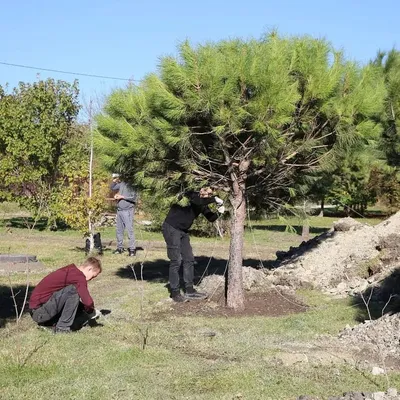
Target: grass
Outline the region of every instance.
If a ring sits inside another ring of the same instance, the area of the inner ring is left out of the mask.
[[[129,272],[127,257],[114,255],[107,249],[102,259],[104,270],[100,277],[88,284],[98,308],[112,309],[112,313],[101,319],[103,326],[85,330],[71,335],[52,335],[37,328],[26,313],[17,325],[10,314],[0,332],[0,387],[1,399],[46,399],[50,398],[95,399],[294,399],[302,393],[326,398],[351,390],[375,391],[387,389],[385,377],[374,377],[342,363],[324,363],[317,365],[310,363],[283,365],[279,360],[280,354],[287,353],[294,345],[306,349],[309,343],[320,335],[335,335],[348,324],[355,324],[359,310],[346,299],[332,299],[316,291],[304,290],[298,292],[298,296],[310,306],[307,312],[279,317],[208,318],[197,315],[181,316],[171,312],[163,279],[137,281],[127,274],[121,274],[121,268]],[[32,253],[51,270],[72,262],[78,263],[85,258],[82,251],[84,239],[74,231],[50,232],[8,227],[6,222],[0,226],[0,253]],[[274,258],[274,252],[301,243],[299,235],[287,232],[276,220],[254,222],[245,235],[245,256],[251,259],[260,257],[267,261]],[[161,234],[147,231],[137,225],[136,230],[139,243],[150,250],[138,254],[139,261],[146,257],[144,269],[157,268],[161,271],[167,267],[165,250]],[[229,244],[226,239],[191,238],[195,255],[226,259]],[[331,226],[332,218],[311,218],[312,235]],[[115,230],[110,228],[102,232],[102,238],[111,250],[115,245]],[[23,287],[26,282],[25,274],[10,275],[12,287]],[[2,300],[9,289],[8,277],[0,276],[0,293]],[[391,386],[400,386],[400,375],[393,372],[389,375]],[[29,275],[32,287],[43,277],[44,273]],[[148,335],[145,347],[142,339],[147,329]]]

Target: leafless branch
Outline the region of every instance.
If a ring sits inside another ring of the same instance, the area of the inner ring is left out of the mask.
[[[382,310],[382,315],[381,313],[382,317],[384,315],[384,311],[389,304],[393,296],[394,298],[396,295],[391,294],[388,300]]]
[[[368,301],[365,301],[365,300],[364,296],[362,292],[360,292],[360,295],[366,307],[368,313],[369,319],[369,320],[373,320],[372,319],[369,307],[369,303],[371,299],[373,291],[373,287],[371,287],[371,290],[369,296]]]

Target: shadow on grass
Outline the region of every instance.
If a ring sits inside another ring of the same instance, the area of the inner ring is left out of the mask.
[[[11,291],[10,286],[6,285],[0,285],[0,328],[4,328],[7,322],[16,321],[17,313]],[[24,304],[24,300],[26,291],[26,285],[12,286],[14,292],[15,298],[15,302],[17,306],[18,313],[20,314]],[[28,295],[26,303],[24,308],[23,313],[28,313],[28,302],[30,295],[34,288],[30,286],[28,291]]]
[[[287,229],[286,225],[252,225],[252,228],[256,230],[266,230],[274,232],[285,232]],[[313,234],[320,234],[328,231],[330,229],[328,228],[314,227],[310,226],[309,228],[309,232]],[[292,225],[292,228],[295,230],[296,234],[301,235],[303,227],[298,225]]]
[[[389,217],[390,215],[391,214],[386,211],[378,210],[367,210],[362,214],[361,214],[357,212],[351,212],[349,213],[343,210],[337,210],[328,208],[324,210],[324,217],[344,218],[347,217],[358,218],[361,216],[364,218],[371,218],[384,219]],[[317,214],[317,211],[315,214],[316,216],[319,212],[319,209]]]
[[[116,273],[117,276],[124,279],[134,279],[147,281],[164,283],[168,282],[169,265],[169,261],[164,259],[159,259],[152,261],[144,261],[143,268],[140,262],[134,262],[118,269]],[[197,285],[203,276],[214,275],[222,275],[226,272],[228,261],[227,259],[213,258],[202,256],[195,258],[194,273],[194,283]],[[260,260],[252,259],[243,259],[243,266],[261,269]],[[263,260],[263,266],[268,269],[272,267],[272,263],[271,260]],[[179,272],[182,273],[182,267]]]
[[[0,226],[7,227],[7,228],[30,229],[34,225],[33,230],[38,231],[44,231],[48,229],[56,231],[64,231],[68,229],[68,227],[66,224],[59,222],[57,224],[57,228],[52,228],[48,226],[48,221],[46,218],[42,218],[35,222],[34,218],[30,217],[14,217],[12,218],[0,220]]]
[[[363,292],[358,294],[352,298],[352,304],[358,308],[358,314],[356,318],[360,322],[371,319],[374,320],[379,318],[386,314],[395,314],[400,312],[400,268],[397,268],[378,285],[372,288],[368,288]]]
[[[105,254],[112,255],[116,249],[115,246],[111,248],[111,245],[104,245],[103,243],[101,252],[100,253],[98,249],[94,249],[90,254],[92,256],[101,256]],[[86,251],[86,247],[81,247],[77,246],[73,248],[72,247],[71,251],[80,253],[84,253],[88,256],[89,255]],[[143,247],[139,246],[137,248],[136,246],[136,251],[143,251],[144,249]],[[123,251],[127,252],[127,249]]]
[[[306,242],[302,242],[298,247],[292,247],[287,251],[276,251],[277,260],[271,263],[270,267],[275,269],[285,265],[289,263],[293,263],[300,257],[307,253],[312,251],[316,248],[323,242],[328,239],[332,238],[336,235],[336,231],[325,231],[325,232],[311,239]]]

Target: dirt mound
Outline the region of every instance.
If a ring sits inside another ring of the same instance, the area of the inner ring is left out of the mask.
[[[246,290],[250,290],[253,288],[265,286],[267,283],[270,287],[270,283],[266,281],[266,276],[263,270],[258,269],[250,267],[243,266],[242,268],[243,288]],[[215,292],[219,289],[223,289],[225,284],[225,280],[224,276],[220,275],[213,274],[213,275],[206,276],[203,278],[198,286],[199,290],[211,294]]]
[[[325,233],[286,252],[277,252],[277,261],[274,270],[268,273],[268,280],[275,285],[284,285],[296,288],[301,287],[314,287],[334,295],[344,295],[362,292],[369,286],[381,281],[390,274],[400,265],[400,211],[393,216],[374,227],[360,223],[350,218],[344,218],[335,223],[332,229]]]
[[[398,400],[400,397],[398,393],[396,388],[390,388],[385,392],[354,392],[356,391],[347,392],[340,396],[329,397],[328,400],[387,400]],[[296,400],[318,400],[318,398],[311,396],[301,396]]]
[[[375,351],[378,351],[384,358],[391,356],[400,359],[400,350],[399,346],[400,334],[400,316],[397,314],[393,315],[385,315],[377,320],[371,321],[368,320],[352,328],[348,326],[346,329],[339,334],[339,338],[343,343],[345,345],[368,347]]]

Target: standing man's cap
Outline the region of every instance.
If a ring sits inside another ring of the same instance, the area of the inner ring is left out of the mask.
[[[112,176],[112,178],[119,178],[120,176],[121,175],[117,173],[113,173]]]

